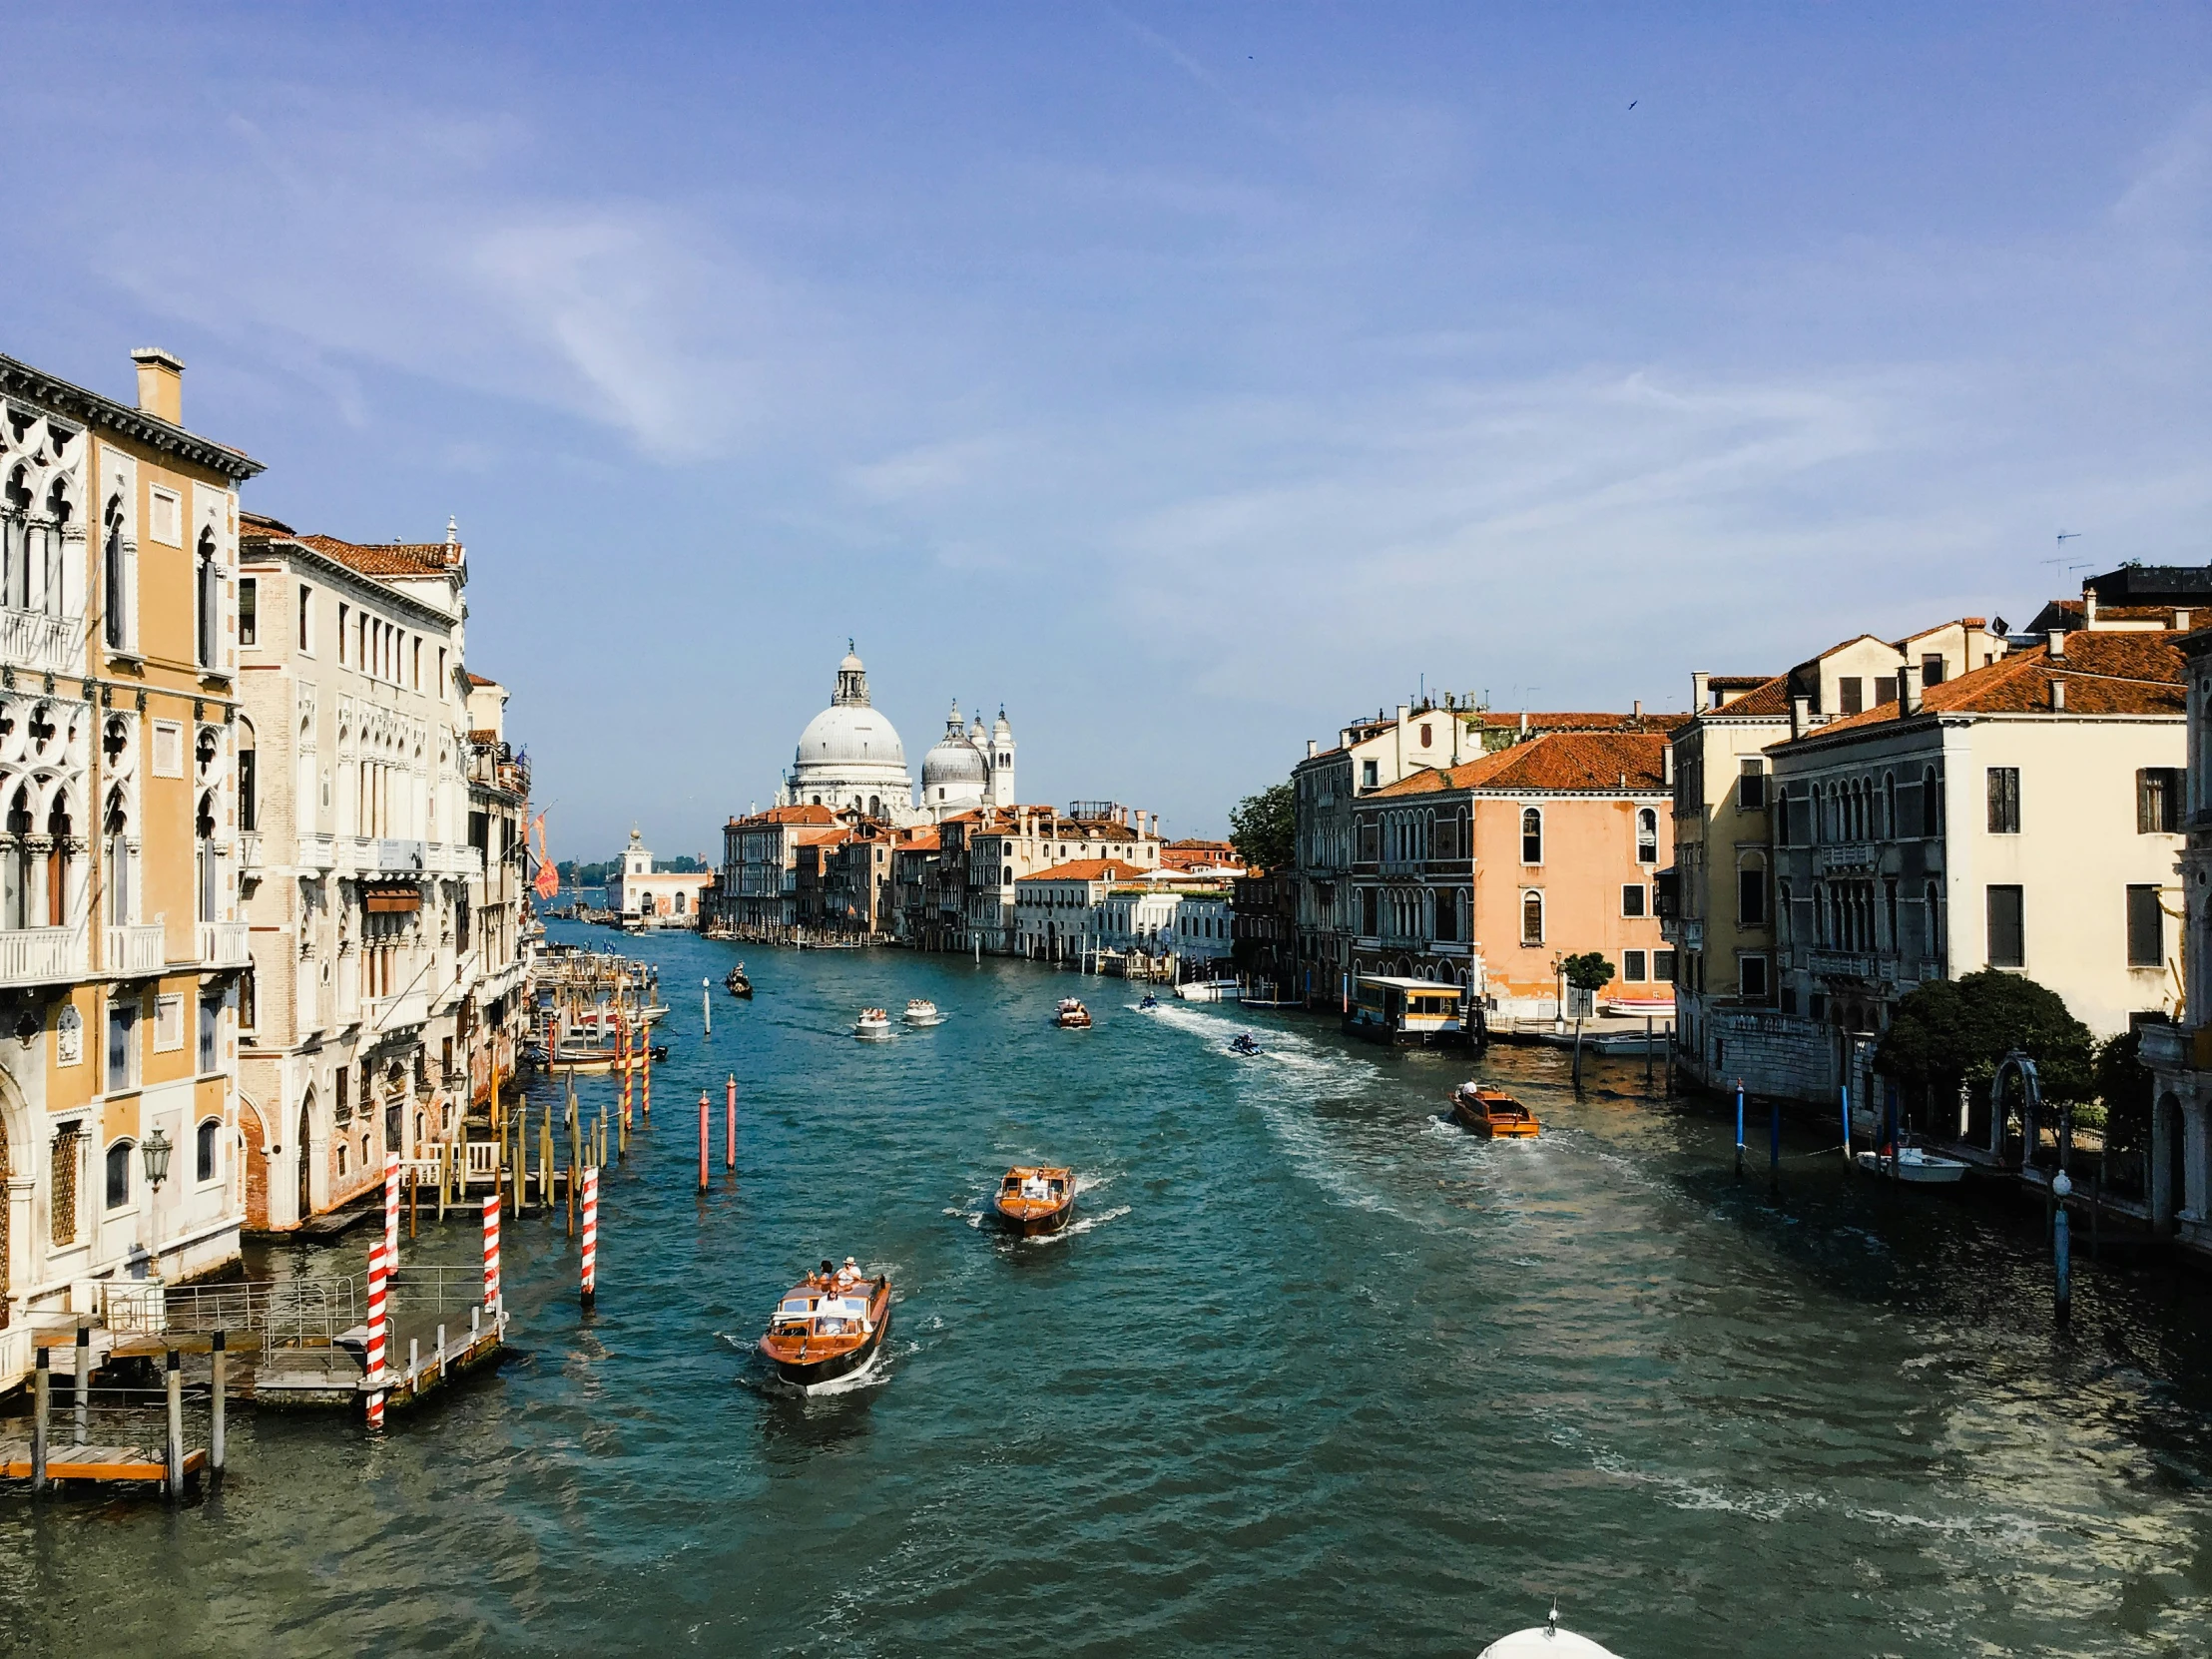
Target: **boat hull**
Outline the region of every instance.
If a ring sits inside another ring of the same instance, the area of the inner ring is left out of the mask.
[[[1460,1125],[1479,1137],[1489,1139],[1519,1139],[1538,1138],[1541,1127],[1531,1115],[1511,1116],[1495,1116],[1484,1110],[1479,1100],[1471,1100],[1455,1092],[1451,1098],[1452,1115]]]
[[[994,1211],[998,1225],[1007,1232],[1023,1237],[1049,1236],[1063,1231],[1073,1219],[1074,1196],[1072,1192],[1057,1209],[1040,1213],[1027,1213],[1009,1209],[1001,1202],[994,1200]]]
[[[771,1367],[778,1381],[787,1386],[804,1391],[811,1391],[869,1370],[879,1356],[891,1322],[891,1311],[886,1301],[881,1315],[864,1341],[855,1347],[817,1361],[790,1360],[777,1356],[767,1338],[760,1340],[759,1351]]]
[[[1905,1160],[1897,1162],[1893,1173],[1892,1160],[1873,1151],[1859,1153],[1856,1160],[1861,1168],[1883,1179],[1894,1179],[1902,1184],[1935,1187],[1953,1186],[1963,1181],[1969,1166],[1959,1160],[1941,1159],[1929,1161]]]

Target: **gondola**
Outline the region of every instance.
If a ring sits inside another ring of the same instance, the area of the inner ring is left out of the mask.
[[[724,981],[726,990],[734,996],[750,999],[753,995],[753,985],[746,972],[744,964],[740,962],[729,972]]]

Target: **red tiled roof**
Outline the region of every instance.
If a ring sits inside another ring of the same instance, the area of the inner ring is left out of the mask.
[[[1729,701],[1717,709],[1701,711],[1702,715],[1757,717],[1788,716],[1791,700],[1787,674],[1755,682],[1755,689]]]
[[[1530,733],[1547,732],[1670,731],[1694,718],[1688,714],[1653,713],[1577,712],[1526,713],[1486,711],[1480,717],[1483,728],[1489,731],[1518,730],[1524,720]]]
[[[1662,757],[1669,740],[1664,732],[1551,732],[1455,768],[1423,770],[1370,795],[1369,800],[1470,789],[1503,793],[1552,793],[1651,794],[1664,792]]]
[[[467,682],[472,687],[481,687],[499,688],[499,683],[491,679],[477,674],[472,671],[467,671]]]
[[[292,527],[272,517],[242,509],[240,514],[242,536],[279,536],[288,537],[294,534]]]
[[[2179,718],[2185,714],[2185,674],[2176,634],[2155,632],[2067,633],[2062,656],[2052,657],[2047,645],[2019,651],[1924,692],[1922,714],[2127,715]],[[1901,715],[1901,705],[1892,703],[1820,725],[1795,742],[1810,742],[1916,717]],[[2055,680],[2065,684],[2065,708],[2052,710],[2049,690]]]
[[[1729,675],[1707,674],[1707,683],[1711,689],[1749,689],[1765,685],[1773,676],[1760,674],[1746,675]]]
[[[1045,880],[1114,880],[1148,875],[1150,871],[1119,859],[1108,858],[1070,861],[1017,879],[1017,887],[1022,881]]]
[[[2100,603],[2097,609],[2097,617],[2100,622],[2110,620],[2143,622],[2154,621],[2167,628],[2174,625],[2176,608],[2171,606],[2142,606],[2105,605]],[[2083,600],[2057,600],[2045,608],[2068,618],[2086,618],[2086,608]]]
[[[376,576],[419,576],[443,573],[456,567],[458,548],[443,542],[422,544],[355,544],[327,535],[297,535],[289,538],[361,573]]]

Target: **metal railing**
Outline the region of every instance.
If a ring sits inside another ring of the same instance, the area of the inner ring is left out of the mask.
[[[366,1296],[361,1282],[356,1278],[314,1278],[267,1282],[241,1281],[206,1285],[112,1284],[104,1287],[103,1323],[112,1331],[145,1334],[234,1332],[263,1334],[272,1344],[328,1342],[361,1323]]]

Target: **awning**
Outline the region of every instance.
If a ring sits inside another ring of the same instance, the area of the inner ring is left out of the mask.
[[[416,884],[373,884],[364,887],[364,909],[370,913],[416,912],[421,909],[421,890]]]

